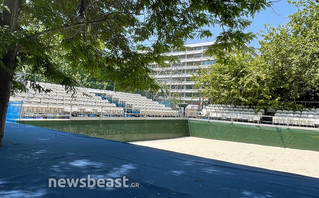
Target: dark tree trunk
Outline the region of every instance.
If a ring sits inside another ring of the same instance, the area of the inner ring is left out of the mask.
[[[12,85],[14,69],[15,66],[16,50],[10,50],[4,57],[2,61],[4,62],[7,67],[7,68],[0,67],[0,146],[2,145],[2,141],[4,133],[5,122],[6,118],[8,104]]]
[[[11,90],[12,86],[14,71],[16,67],[16,60],[18,49],[18,44],[16,43],[8,48],[7,53],[5,53],[1,61],[6,67],[0,66],[0,147],[2,144],[6,117],[8,104]],[[16,31],[18,26],[18,19],[21,8],[23,4],[24,0],[3,0],[3,6],[5,6],[10,10],[4,9],[0,16],[0,26],[4,27],[5,26],[9,27],[12,32]]]

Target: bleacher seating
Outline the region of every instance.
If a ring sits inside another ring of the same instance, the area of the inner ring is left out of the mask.
[[[185,110],[186,110],[186,117],[193,118],[199,117],[198,116],[199,112],[198,111],[199,106],[197,105],[188,105]]]
[[[201,117],[203,118],[219,120],[237,121],[250,122],[260,123],[262,117],[264,113],[263,111],[255,112],[255,110],[246,106],[236,106],[236,107],[229,105],[211,104],[201,111]],[[301,111],[283,110],[277,110],[274,116],[267,115],[267,117],[272,117],[272,124],[279,125],[299,126],[310,127],[319,127],[319,109],[305,109]]]
[[[16,94],[10,98],[10,102],[19,102],[23,101],[20,116],[22,118],[59,118],[82,117],[179,117],[179,112],[171,109],[171,108],[152,100],[138,94],[111,91],[87,88],[76,87],[77,92],[73,92],[67,93],[64,87],[60,85],[44,83],[39,84],[46,89],[50,89],[50,93],[38,93],[31,89],[26,93],[22,92]],[[198,111],[198,105],[190,105],[186,107],[186,117],[193,118],[202,118],[218,120],[238,121],[260,123],[264,111],[255,112],[255,110],[246,106],[237,106],[214,104],[210,104],[201,111]],[[319,109],[305,109],[301,111],[283,110],[277,110],[272,119],[272,124],[281,125],[319,127]]]
[[[284,125],[303,126],[309,126],[314,127],[319,126],[319,109],[305,109],[302,111],[296,111],[294,112],[290,110],[278,110],[273,118],[273,123],[275,124]]]
[[[211,104],[206,107],[206,108],[202,110],[201,115],[206,118],[210,119],[225,120],[234,121],[255,122],[257,123],[260,122],[261,117],[263,113],[262,110],[256,113],[253,108],[249,108],[245,106],[240,106],[234,107],[230,105]]]
[[[10,101],[15,102],[23,101],[20,117],[23,118],[59,118],[82,117],[162,117],[174,117],[178,116],[178,112],[164,106],[152,100],[137,94],[128,93],[94,89],[88,88],[76,87],[77,93],[67,93],[64,87],[60,85],[45,83],[40,83],[40,85],[46,89],[50,89],[50,93],[40,93],[30,90],[26,93],[17,93],[9,99]]]

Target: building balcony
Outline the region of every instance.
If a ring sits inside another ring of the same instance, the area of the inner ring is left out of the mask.
[[[181,59],[180,60],[181,63],[192,62],[203,61],[207,61],[214,60],[214,58],[210,57],[197,57],[193,58]]]
[[[197,89],[171,89],[170,92],[177,93],[198,93],[199,90]]]
[[[197,83],[193,81],[182,81],[180,82],[167,82],[164,84],[169,85],[194,85]]]
[[[163,55],[170,56],[174,56],[187,55],[194,54],[203,53],[207,50],[205,49],[206,50],[202,49],[200,50],[192,50],[188,51],[190,50],[184,51],[174,52],[166,53]]]
[[[191,77],[194,75],[188,74],[172,74],[170,75],[151,75],[152,78],[157,79],[163,79],[178,78]]]
[[[182,100],[187,101],[200,101],[201,99],[202,98],[196,97],[195,98],[189,97],[183,97]]]
[[[154,71],[154,72],[167,71],[185,70],[196,69],[205,68],[209,68],[210,65],[197,65],[193,66],[184,66],[168,67],[162,67],[154,68],[150,69]]]

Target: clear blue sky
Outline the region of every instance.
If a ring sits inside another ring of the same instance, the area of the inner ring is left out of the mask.
[[[272,26],[276,27],[280,24],[284,24],[288,22],[289,20],[288,16],[296,12],[297,10],[296,6],[287,2],[287,0],[282,0],[278,2],[274,2],[273,6],[268,8],[267,9],[256,14],[254,18],[252,20],[252,25],[246,29],[254,33],[260,33],[262,29],[263,31],[264,29],[264,24],[268,24]],[[215,36],[210,38],[204,39],[197,39],[189,40],[186,42],[187,44],[200,42],[213,41],[215,40]],[[256,37],[250,44],[250,46],[255,47],[259,47],[259,45],[258,41],[261,37]],[[213,29],[213,33],[218,34],[219,29]]]

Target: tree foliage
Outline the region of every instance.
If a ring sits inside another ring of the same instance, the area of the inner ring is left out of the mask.
[[[224,31],[218,38],[216,44],[224,43],[228,46],[234,44],[239,45],[251,37],[251,33],[243,33],[244,28],[251,23],[245,19],[269,5],[268,0],[227,0],[223,1],[201,0],[76,0],[69,1],[62,0],[0,0],[0,136],[0,146],[2,140],[8,103],[11,89],[24,88],[23,82],[15,81],[12,77],[28,65],[30,75],[26,75],[24,79],[32,79],[33,75],[41,75],[50,80],[69,87],[77,83],[61,64],[61,60],[73,71],[80,70],[97,79],[110,82],[120,89],[125,90],[133,90],[158,89],[158,84],[149,76],[150,70],[147,66],[151,63],[156,63],[164,66],[167,59],[163,54],[172,48],[181,47],[186,39],[198,36],[203,37],[213,35],[209,30],[202,30],[202,27],[211,26],[222,26]],[[41,91],[41,87],[34,82],[30,84]]]
[[[298,11],[290,17],[291,19],[288,24],[277,28],[268,27],[268,33],[264,35],[264,40],[261,41],[261,46],[260,51],[262,56],[266,63],[264,67],[267,68],[268,75],[272,78],[267,82],[269,83],[270,93],[278,103],[277,106],[283,106],[285,102],[289,107],[296,108],[298,107],[301,101],[310,101],[314,102],[318,101],[319,81],[319,4],[314,1],[303,1],[296,3]]]
[[[148,0],[133,1],[129,0],[118,1],[100,0],[80,0],[70,1],[58,0],[54,1],[40,0],[14,0],[19,2],[16,29],[13,33],[8,25],[1,24],[0,35],[0,63],[3,68],[7,66],[1,62],[1,59],[8,49],[14,45],[18,47],[17,63],[14,69],[18,71],[21,66],[29,65],[31,75],[42,74],[58,83],[69,85],[75,82],[69,76],[65,74],[61,68],[61,60],[74,70],[80,68],[89,74],[101,79],[112,82],[119,88],[128,90],[145,89],[156,85],[154,80],[149,77],[150,70],[146,67],[149,63],[156,62],[163,66],[165,58],[161,54],[167,51],[172,47],[180,47],[187,38],[210,36],[211,34],[208,30],[202,31],[201,27],[205,26],[220,25],[228,29],[218,39],[224,41],[235,38],[239,41],[245,41],[250,37],[250,33],[245,34],[241,31],[250,23],[243,17],[252,15],[267,6],[267,2],[262,0],[250,1],[246,0],[226,1],[207,1],[197,0],[189,1],[179,0],[175,1],[165,0],[158,1]],[[10,12],[10,8],[6,5],[9,0],[1,0],[2,10],[1,18]]]
[[[285,25],[277,27],[266,27],[267,32],[263,34],[263,38],[260,42],[261,46],[259,50],[260,54],[256,56],[248,51],[238,50],[229,50],[222,56],[217,56],[217,64],[197,76],[197,79],[204,95],[209,96],[211,102],[215,103],[256,106],[260,108],[268,108],[299,109],[303,107],[304,101],[312,102],[318,102],[319,96],[319,6],[317,2],[305,0],[297,3],[298,11],[294,14],[290,16],[290,22]]]
[[[203,95],[208,96],[209,100],[214,103],[219,104],[246,105],[253,106],[263,106],[268,102],[267,88],[265,84],[266,74],[264,73],[262,67],[263,61],[260,57],[252,58],[252,54],[244,52],[236,51],[226,56],[221,60],[217,60],[217,62],[209,68],[200,70],[197,76],[195,79],[200,81],[198,85]]]

